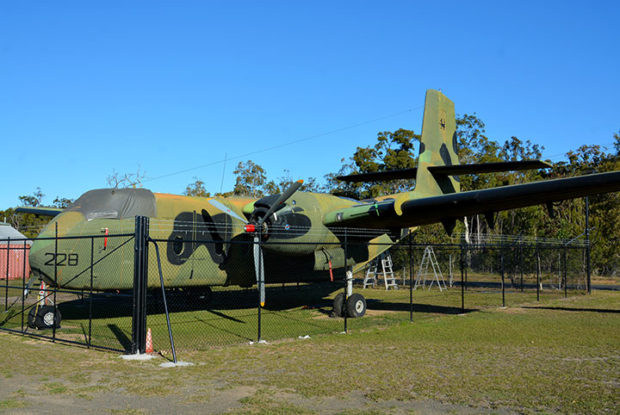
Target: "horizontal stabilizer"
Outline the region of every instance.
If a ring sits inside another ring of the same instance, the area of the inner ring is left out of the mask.
[[[524,161],[494,162],[490,163],[432,166],[428,166],[428,170],[434,175],[454,175],[477,174],[497,172],[531,170],[535,169],[552,168],[551,164],[538,160],[526,160]],[[340,181],[351,182],[373,182],[415,178],[417,173],[417,168],[411,168],[407,169],[395,170],[339,176],[335,177]]]

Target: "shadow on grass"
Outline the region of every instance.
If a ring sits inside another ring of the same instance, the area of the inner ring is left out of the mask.
[[[191,311],[207,311],[224,318],[233,319],[221,312],[227,310],[253,310],[258,306],[258,296],[256,288],[246,289],[214,291],[210,301],[199,301],[189,298],[183,291],[171,291],[167,293],[167,301],[170,313],[176,313]],[[301,286],[271,286],[266,288],[267,303],[264,309],[270,311],[285,311],[292,308],[307,306],[314,309],[331,308],[331,300],[324,299],[339,288],[331,284],[316,284]],[[92,319],[103,319],[132,316],[132,297],[126,293],[117,294],[109,293],[97,293],[92,296],[93,310]],[[59,307],[64,318],[72,320],[89,319],[89,298],[59,302]],[[147,297],[147,311],[148,315],[164,313],[163,303],[160,293],[154,290]]]
[[[413,303],[413,311],[417,313],[453,314],[460,314],[478,311],[480,309],[473,309],[465,308],[464,311],[461,307],[445,306],[427,304]],[[368,308],[372,310],[393,311],[410,311],[410,303],[401,303],[387,302],[379,300],[374,300],[370,299],[367,300]]]
[[[580,308],[559,307],[549,306],[523,306],[520,308],[531,309],[539,309],[559,311],[564,311],[585,312],[608,313],[612,313],[619,314],[620,310],[608,309],[602,309]]]
[[[131,349],[131,341],[123,331],[115,324],[108,324],[107,326],[114,335],[121,345],[125,350],[126,351],[130,351]]]
[[[237,332],[212,324],[212,322],[196,317],[195,320],[200,322],[214,330],[220,332],[225,333],[234,337],[237,338],[247,341],[250,341],[254,339],[252,338]],[[212,334],[211,332],[210,335]]]
[[[217,316],[225,319],[230,320],[234,322],[245,324],[245,321],[240,320],[231,316],[229,316],[225,314],[218,311],[207,308],[205,311],[209,312]]]

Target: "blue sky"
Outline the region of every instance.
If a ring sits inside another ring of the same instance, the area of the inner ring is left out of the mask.
[[[513,135],[546,146],[544,157],[559,161],[565,152],[584,144],[612,145],[612,135],[619,130],[620,6],[614,1],[569,2],[417,2],[179,1],[29,2],[7,1],[0,3],[0,130],[5,174],[0,199],[0,209],[18,205],[18,196],[31,193],[40,186],[49,204],[57,196],[75,198],[88,189],[106,187],[106,177],[116,171],[122,173],[146,172],[145,186],[157,192],[180,193],[198,177],[212,193],[233,188],[233,169],[239,161],[250,159],[263,166],[274,180],[288,170],[292,178],[319,177],[339,169],[341,158],[351,156],[357,147],[374,144],[377,132],[405,127],[420,132],[425,89],[440,89],[456,103],[457,114],[476,112],[486,124],[489,137],[502,142]]]

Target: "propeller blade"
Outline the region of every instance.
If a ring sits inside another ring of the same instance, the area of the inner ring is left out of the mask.
[[[258,288],[260,293],[259,295],[260,303],[261,307],[264,307],[265,301],[265,293],[264,270],[264,264],[263,259],[262,250],[259,244],[259,239],[258,235],[254,237],[253,252],[255,268],[255,272],[257,281]]]
[[[290,185],[280,196],[277,200],[260,220],[260,224],[261,223],[268,219],[275,211],[278,207],[291,197],[299,188],[303,184],[303,180],[299,180]]]
[[[228,207],[222,203],[215,199],[211,199],[207,201],[216,208],[232,217],[237,219],[247,224],[248,222],[246,219],[238,215]]]

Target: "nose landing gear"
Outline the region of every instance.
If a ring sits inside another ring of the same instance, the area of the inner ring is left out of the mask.
[[[356,318],[365,315],[367,306],[366,301],[363,295],[356,293],[352,293],[353,283],[353,276],[351,271],[347,271],[346,275],[347,281],[347,300],[345,305],[344,300],[344,294],[340,293],[333,299],[333,311],[332,313],[334,317],[343,317],[345,312],[348,317]]]
[[[340,293],[333,299],[333,311],[332,313],[334,317],[343,317],[345,312],[346,312],[347,317],[356,318],[364,316],[366,311],[367,306],[366,301],[363,295],[355,293],[348,297],[345,305],[344,302],[344,293]]]
[[[60,328],[61,316],[60,311],[53,306],[49,305],[42,306],[35,306],[31,308],[28,314],[28,326],[32,328],[41,329]]]

